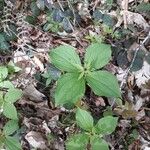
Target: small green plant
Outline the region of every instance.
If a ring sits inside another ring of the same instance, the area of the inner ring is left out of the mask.
[[[76,134],[69,138],[66,142],[66,149],[69,150],[75,150],[79,148],[81,150],[85,150],[87,147],[87,145],[89,149],[89,146],[91,150],[109,150],[109,148],[108,143],[102,138],[106,135],[108,135],[112,133],[115,129],[117,125],[118,119],[117,117],[107,116],[103,118],[99,119],[100,120],[96,123],[98,124],[94,124],[94,120],[90,113],[86,111],[79,108],[78,107],[76,114],[76,119],[77,123],[82,130],[83,128],[83,132]]]
[[[0,94],[0,114],[2,113],[6,118],[10,119],[12,119],[8,121],[3,128],[3,131],[0,131],[0,148],[3,147],[7,148],[9,150],[21,150],[21,146],[17,138],[10,136],[19,128],[18,123],[18,117],[16,108],[14,105],[14,103],[22,97],[22,91],[18,89],[16,89],[9,79],[9,74],[11,74],[20,70],[18,67],[14,66],[15,65],[11,63],[7,65],[9,66],[0,66],[0,89],[1,87]]]
[[[84,96],[86,84],[91,87],[91,88],[95,94],[101,96],[112,97],[121,98],[121,96],[119,86],[116,77],[110,73],[106,71],[98,70],[103,67],[110,61],[111,57],[111,50],[110,45],[105,44],[93,43],[86,50],[85,56],[84,59],[84,65],[82,65],[79,57],[76,53],[74,47],[68,45],[60,46],[54,49],[50,52],[50,58],[52,63],[58,68],[63,71],[64,71],[64,73],[58,80],[58,81],[55,93],[55,104],[58,105],[62,105],[68,103],[74,103],[74,104],[78,101]]]
[[[20,144],[18,139],[15,137],[10,136],[17,130],[19,129],[18,121],[16,120],[9,120],[5,125],[3,128],[3,132],[0,131],[0,148],[3,148],[4,147],[8,150],[19,150],[23,149],[21,148],[21,144]]]
[[[52,15],[48,14],[47,17],[47,22],[44,26],[44,28],[43,26],[44,31],[51,31],[56,33],[59,32],[60,28],[61,30],[61,23],[57,22],[52,19]]]

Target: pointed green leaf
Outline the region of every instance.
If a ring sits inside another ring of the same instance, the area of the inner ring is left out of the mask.
[[[92,131],[93,125],[93,118],[90,114],[90,113],[86,111],[79,108],[78,107],[76,114],[76,120],[78,125],[83,129],[87,131]]]
[[[91,146],[91,150],[109,150],[109,147],[106,141],[96,136],[92,136],[90,139]]]
[[[17,120],[18,119],[17,114],[17,113],[16,109],[14,105],[8,102],[5,102],[3,106],[3,113],[7,118]]]
[[[83,78],[79,79],[77,78],[79,78],[79,74],[73,73],[67,73],[63,75],[62,75],[60,79],[58,81],[55,93],[55,101],[56,105],[62,105],[66,103],[74,103],[78,101],[84,94],[85,90],[85,82]]]
[[[75,51],[75,48],[71,46],[63,45],[64,46],[60,46],[54,49],[50,52],[50,57],[51,61],[55,66],[61,70],[69,72],[76,72],[81,70],[82,66],[81,67],[81,62],[79,57]]]
[[[100,96],[113,97],[121,97],[121,95],[117,79],[116,78],[114,75],[106,71],[96,71],[94,72],[90,72],[86,77],[86,81],[87,79],[88,84],[92,89],[95,94]]]
[[[21,145],[19,142],[19,140],[15,138],[10,136],[6,136],[5,141],[5,145],[7,149],[8,150],[22,150]]]
[[[2,81],[4,82],[0,82],[0,87],[2,88],[6,88],[11,89],[9,88],[14,88],[14,85],[9,81]]]
[[[118,118],[117,117],[107,116],[99,120],[95,127],[97,133],[99,134],[106,135],[110,134],[115,131],[118,121]]]
[[[8,69],[4,66],[0,66],[0,82],[6,78],[8,74]]]
[[[94,69],[92,68],[97,69],[102,68],[104,66],[110,61],[111,57],[111,50],[110,45],[97,43],[94,43],[90,45],[87,49],[85,54],[85,58],[84,62],[87,64],[89,64],[91,69]]]
[[[68,139],[66,143],[66,150],[86,150],[87,145],[89,140],[89,136],[85,134],[77,134],[73,136]]]
[[[10,89],[5,95],[4,99],[6,102],[10,102],[13,103],[20,99],[21,98],[23,93],[22,92],[21,90],[17,89],[13,88],[15,89]]]
[[[10,135],[14,133],[15,131],[19,129],[18,122],[17,120],[9,120],[5,125],[3,128],[5,135]]]

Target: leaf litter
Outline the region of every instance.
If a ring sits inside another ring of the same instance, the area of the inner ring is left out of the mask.
[[[22,89],[24,93],[23,98],[15,104],[20,114],[20,127],[25,129],[19,130],[23,149],[29,150],[34,148],[43,149],[53,149],[64,150],[64,141],[72,134],[80,130],[71,119],[73,115],[70,116],[70,110],[66,109],[56,108],[54,104],[54,90],[56,85],[54,81],[58,79],[61,72],[50,64],[48,54],[49,50],[62,44],[69,44],[77,48],[77,52],[79,53],[81,58],[83,58],[84,50],[91,42],[104,42],[112,45],[113,56],[109,64],[104,68],[116,75],[120,84],[120,88],[122,92],[123,100],[122,104],[118,106],[117,104],[108,98],[95,96],[90,89],[87,89],[84,99],[88,100],[82,102],[84,107],[90,110],[93,116],[100,118],[104,115],[112,114],[119,116],[119,123],[117,129],[113,134],[106,137],[106,140],[109,141],[110,149],[141,149],[145,150],[149,149],[149,119],[150,115],[149,111],[150,85],[150,72],[149,57],[150,47],[146,40],[150,39],[149,34],[149,20],[146,14],[150,10],[147,8],[143,9],[144,6],[140,6],[141,2],[147,4],[147,1],[140,1],[136,2],[132,0],[128,2],[128,7],[124,8],[126,0],[117,2],[104,0],[105,1],[65,1],[39,0],[31,2],[29,1],[13,1],[5,0],[7,10],[2,10],[0,4],[0,12],[4,14],[9,12],[10,17],[16,27],[18,32],[15,33],[17,40],[7,39],[14,31],[10,28],[10,23],[4,16],[2,24],[2,33],[0,29],[1,44],[0,45],[0,58],[3,58],[1,63],[7,63],[9,57],[16,65],[22,69],[13,80],[14,85]],[[40,75],[46,71],[49,70],[53,79],[47,87],[45,78]],[[21,19],[22,16],[28,17],[32,20],[28,22]],[[132,138],[133,133],[133,127],[139,135]],[[0,119],[2,123],[1,128],[6,121],[2,115]],[[146,39],[141,49],[137,51],[137,49],[145,39]],[[130,37],[135,38],[130,45],[131,40]],[[46,32],[45,30],[45,24],[48,24]],[[15,16],[13,9],[17,12]],[[140,51],[145,54],[139,54]],[[20,10],[23,9],[25,14]],[[31,6],[26,8],[26,5]]]

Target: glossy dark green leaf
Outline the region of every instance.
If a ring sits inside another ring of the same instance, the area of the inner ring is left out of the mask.
[[[137,71],[141,69],[143,65],[145,53],[144,54],[143,50],[139,50],[137,53],[133,63],[132,64],[131,71]],[[133,53],[133,55],[134,55],[134,54]]]

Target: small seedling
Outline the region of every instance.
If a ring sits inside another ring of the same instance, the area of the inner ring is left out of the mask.
[[[69,150],[77,150],[75,149],[85,150],[86,148],[90,146],[91,150],[109,150],[109,146],[108,143],[102,138],[106,135],[108,135],[115,131],[115,129],[117,125],[118,119],[117,117],[107,116],[103,118],[99,119],[100,120],[96,123],[98,124],[94,124],[94,120],[90,113],[86,111],[79,108],[78,107],[76,114],[76,121],[80,128],[83,129],[83,132],[76,134],[69,138],[66,142],[66,149]]]
[[[59,69],[63,71],[64,73],[58,80],[58,81],[55,93],[55,104],[58,105],[63,105],[67,103],[74,103],[74,104],[83,97],[85,92],[86,84],[91,87],[91,88],[96,95],[110,97],[121,98],[121,96],[119,86],[116,77],[107,71],[98,70],[103,67],[110,61],[111,57],[111,50],[110,45],[105,44],[93,43],[86,50],[85,56],[84,59],[84,65],[82,65],[79,57],[75,51],[74,47],[68,45],[60,46],[54,49],[50,52],[50,57],[52,64],[53,64]]]

